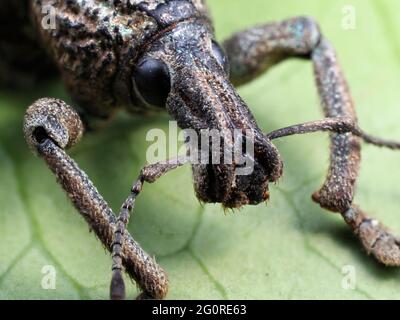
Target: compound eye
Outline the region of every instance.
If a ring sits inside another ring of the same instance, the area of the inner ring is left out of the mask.
[[[136,95],[146,104],[157,107],[162,108],[166,107],[166,102],[171,89],[171,79],[169,70],[165,63],[160,60],[151,58],[147,58],[139,62],[134,72],[133,79],[133,85]]]
[[[212,43],[212,49],[215,57],[219,63],[223,68],[225,71],[227,75],[229,75],[230,69],[229,62],[224,50],[221,47],[217,42],[213,40]]]

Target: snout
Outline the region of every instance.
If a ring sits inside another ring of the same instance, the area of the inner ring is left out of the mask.
[[[203,161],[192,165],[194,187],[198,198],[204,202],[219,203],[228,208],[238,208],[246,204],[256,205],[269,199],[268,184],[277,180],[282,174],[282,164],[280,156],[276,148],[264,135],[258,126],[251,112],[227,78],[220,70],[215,68],[213,73],[211,68],[194,68],[185,72],[185,76],[176,80],[173,94],[169,100],[167,108],[176,120],[180,128],[194,130],[201,139],[207,129],[220,136],[216,139],[210,138],[211,144],[205,144],[211,149],[201,150],[203,144],[198,141]],[[215,147],[215,141],[220,145]],[[216,150],[219,155],[215,156]],[[230,156],[226,157],[227,152]]]
[[[222,203],[224,207],[237,208],[247,204],[257,204],[268,200],[268,183],[274,182],[281,176],[282,168],[282,163],[278,152],[274,145],[262,133],[249,109],[230,82],[227,66],[221,58],[222,53],[212,41],[210,30],[190,24],[178,26],[168,38],[163,38],[156,48],[162,46],[165,50],[153,53],[154,58],[162,60],[169,68],[171,88],[166,104],[166,109],[177,122],[180,128],[190,130],[196,134],[199,141],[204,131],[211,130],[220,137],[216,139],[209,138],[212,143],[204,150],[202,144],[196,140],[195,145],[199,146],[203,161],[192,163],[194,185],[197,196],[201,201],[206,202]],[[237,143],[237,136],[244,138],[241,143]],[[227,150],[231,157],[225,157]],[[220,153],[215,156],[216,151]]]
[[[250,145],[247,141],[245,151],[236,144],[232,147],[236,149],[233,163],[227,163],[226,158],[220,158],[218,164],[212,162],[208,163],[192,164],[195,191],[200,201],[211,203],[220,203],[227,208],[239,208],[245,205],[255,205],[269,200],[268,184],[275,181],[281,176],[282,170],[282,166],[279,155],[276,150],[268,140],[256,138],[250,142],[254,145]],[[209,160],[213,158],[210,151]]]

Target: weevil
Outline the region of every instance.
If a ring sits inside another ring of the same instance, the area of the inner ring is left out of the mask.
[[[13,71],[13,76],[23,72],[22,78],[40,79],[55,66],[76,104],[76,109],[57,99],[45,98],[34,102],[26,111],[23,130],[28,144],[47,164],[77,209],[86,220],[101,242],[112,254],[113,261],[110,294],[112,299],[125,299],[125,286],[122,276],[123,269],[135,280],[141,290],[140,298],[165,299],[168,289],[168,278],[164,270],[143,250],[126,229],[135,201],[145,183],[152,183],[171,170],[188,163],[188,155],[146,166],[142,169],[118,215],[113,212],[88,177],[64,150],[76,144],[95,119],[108,120],[116,111],[123,110],[134,113],[168,112],[181,128],[199,132],[203,129],[216,129],[224,133],[240,130],[251,130],[254,135],[254,168],[249,175],[237,175],[235,163],[190,164],[192,168],[195,194],[203,203],[221,203],[224,208],[239,208],[246,205],[256,205],[269,200],[269,184],[277,182],[282,175],[283,165],[279,152],[271,141],[287,136],[322,131],[330,133],[330,166],[324,185],[311,198],[322,207],[339,214],[359,239],[368,254],[372,254],[379,262],[389,266],[400,266],[400,240],[377,221],[368,217],[353,201],[360,164],[361,141],[383,147],[399,149],[400,143],[385,140],[368,135],[359,128],[351,94],[333,47],[323,35],[317,23],[310,17],[298,17],[257,26],[238,32],[220,44],[216,41],[212,21],[204,0],[23,0],[18,1],[1,1],[3,22],[9,20],[11,10],[20,10],[19,42],[4,37],[2,41],[8,45],[8,50],[0,51],[3,59],[0,67]],[[289,58],[309,59],[312,63],[325,119],[287,127],[267,134],[262,132],[248,107],[235,90],[237,86],[250,82],[275,65]],[[43,20],[50,11],[54,17],[54,28],[44,27]],[[15,55],[22,41],[26,49],[35,55]],[[13,80],[11,75],[1,81]]]

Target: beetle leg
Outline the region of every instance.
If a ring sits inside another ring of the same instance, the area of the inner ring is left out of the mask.
[[[321,33],[318,25],[313,19],[306,17],[299,17],[276,23],[272,23],[242,31],[234,35],[223,43],[231,65],[231,78],[234,83],[239,85],[250,81],[279,62],[291,57],[309,58],[313,63],[316,81],[324,113],[327,118],[343,117],[356,124],[357,119],[352,98],[345,78],[338,61],[334,49]],[[388,233],[384,227],[374,220],[369,219],[360,209],[353,204],[355,185],[359,170],[361,157],[360,152],[360,138],[349,131],[348,133],[334,133],[330,135],[331,142],[330,165],[327,177],[321,189],[313,194],[313,199],[323,207],[333,212],[339,212],[347,223],[358,236],[368,253],[372,253],[379,262],[388,265],[400,266],[400,243],[398,238]],[[382,140],[365,135],[365,141],[378,145],[385,145]],[[395,148],[398,144],[394,143],[391,147]],[[391,143],[385,142],[389,148]]]
[[[318,88],[324,111],[325,117],[345,117],[357,124],[354,107],[345,78],[338,63],[334,49],[323,37],[318,26],[311,18],[299,17],[276,23],[269,24],[244,31],[237,34],[225,42],[225,47],[231,63],[231,77],[235,83],[243,83],[252,79],[278,62],[290,57],[308,57],[312,59]],[[350,133],[331,135],[331,153],[330,166],[327,178],[323,186],[312,198],[324,207],[335,212],[344,212],[351,207],[354,196],[355,183],[359,171],[360,155],[360,139]]]
[[[129,221],[130,215],[134,207],[135,201],[137,197],[142,190],[144,182],[152,183],[168,172],[186,163],[186,156],[171,159],[165,162],[161,162],[147,166],[142,169],[138,178],[134,183],[131,189],[131,193],[130,194],[123,204],[119,215],[114,233],[114,240],[112,246],[112,255],[113,259],[112,274],[112,278],[110,288],[110,295],[112,299],[125,299],[125,287],[122,275],[122,263],[123,253],[121,249],[123,248],[125,239],[124,235],[126,231],[126,227]],[[145,294],[141,294],[137,299],[145,299],[149,296]],[[152,281],[154,279],[148,279]]]
[[[64,149],[70,147],[78,142],[83,133],[83,125],[76,111],[60,100],[52,99],[40,99],[27,109],[24,121],[24,131],[27,142],[45,161],[50,169],[55,175],[59,183],[68,195],[75,207],[84,218],[105,247],[111,252],[114,240],[114,233],[117,229],[117,220],[112,210],[100,194],[88,177],[66,153]],[[145,295],[158,299],[164,298],[167,292],[168,280],[164,271],[139,245],[128,232],[124,232],[121,250],[122,263],[130,277],[134,279]]]

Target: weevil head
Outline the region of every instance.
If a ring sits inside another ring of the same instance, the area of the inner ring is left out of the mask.
[[[198,197],[201,201],[222,203],[224,207],[235,208],[248,204],[257,204],[269,199],[268,184],[277,180],[282,174],[282,163],[277,149],[263,134],[250,111],[229,80],[229,64],[222,48],[214,39],[212,30],[206,24],[193,21],[188,21],[179,24],[156,40],[138,61],[132,78],[134,95],[143,103],[156,107],[165,108],[177,122],[180,128],[188,132],[188,144],[191,154],[194,185]],[[203,145],[205,138],[208,142]]]

